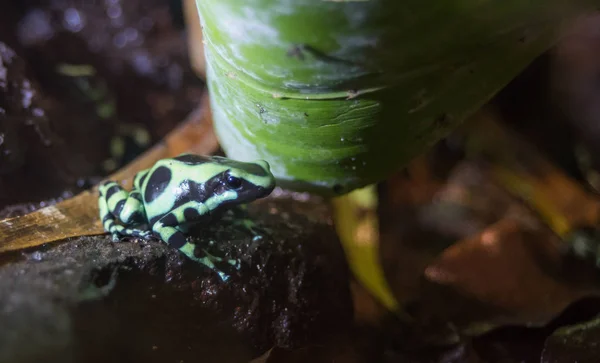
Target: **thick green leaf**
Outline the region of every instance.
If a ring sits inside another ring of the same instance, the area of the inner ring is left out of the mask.
[[[341,193],[381,180],[445,135],[489,99],[536,57],[556,41],[564,21],[586,12],[593,0],[465,0],[443,1],[401,0],[328,1],[322,0],[197,0],[206,44],[207,71],[216,131],[224,149],[229,156],[244,160],[261,158],[269,161],[275,174],[285,186],[316,191],[324,194]]]

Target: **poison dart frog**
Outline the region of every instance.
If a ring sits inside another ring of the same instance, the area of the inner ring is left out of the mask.
[[[106,181],[99,186],[99,210],[104,229],[113,235],[113,241],[118,241],[121,236],[128,236],[146,238],[156,235],[171,247],[183,252],[188,258],[201,263],[212,269],[225,279],[223,274],[215,267],[214,263],[223,260],[204,251],[207,256],[199,258],[194,253],[195,245],[187,241],[185,235],[189,227],[200,222],[204,222],[223,211],[268,196],[275,187],[275,179],[267,162],[262,160],[251,163],[237,161],[218,156],[203,156],[191,154],[183,154],[176,157],[159,160],[154,166],[135,174],[132,191],[128,192],[114,181]],[[235,264],[235,260],[229,260],[229,264]]]

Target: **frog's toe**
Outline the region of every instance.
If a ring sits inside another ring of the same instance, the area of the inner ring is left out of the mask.
[[[140,231],[139,233],[139,237],[145,239],[150,239],[153,235],[152,231]]]
[[[128,229],[123,230],[122,234],[131,237],[137,238],[148,239],[152,236],[152,232],[147,230],[139,229],[132,229],[128,228]]]
[[[221,261],[225,262],[235,269],[239,269],[241,265],[241,261],[238,259],[221,259]]]
[[[231,261],[238,261],[236,260],[227,260],[217,256],[214,256],[204,249],[201,251],[206,255],[203,257],[197,257],[191,253],[192,249],[190,248],[194,245],[188,243],[184,246],[180,250],[186,254],[188,258],[204,265],[213,271],[218,274],[222,281],[226,282],[230,278],[229,274],[221,270],[218,266],[216,265],[225,261],[231,263]]]
[[[253,221],[248,219],[243,219],[235,221],[235,225],[239,226],[247,231],[254,236],[259,236],[264,234],[268,231],[265,229],[261,227]]]
[[[115,242],[119,241],[122,234],[124,228],[122,226],[113,223],[108,230],[108,231],[112,236],[113,242]]]
[[[223,282],[227,282],[230,278],[230,275],[227,274],[223,272],[216,268],[213,268],[213,271],[217,273]]]

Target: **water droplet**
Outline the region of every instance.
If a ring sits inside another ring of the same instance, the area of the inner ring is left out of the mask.
[[[23,108],[28,108],[31,106],[31,102],[34,94],[32,90],[30,89],[30,85],[29,81],[25,80],[22,84],[21,94],[22,98],[22,104]]]
[[[120,6],[118,5],[112,5],[107,8],[106,12],[109,18],[114,19],[121,17],[122,13],[122,10]]]
[[[43,117],[45,114],[44,110],[36,107],[32,111],[33,116],[39,117]]]
[[[128,28],[124,30],[124,34],[127,40],[127,41],[131,42],[135,41],[138,37],[139,36],[139,32],[134,28]]]
[[[132,66],[138,73],[142,75],[146,75],[154,73],[153,65],[148,53],[145,51],[139,51],[133,56],[132,61]]]
[[[124,33],[122,32],[118,34],[113,38],[113,44],[118,48],[122,48],[126,45],[127,41],[127,38],[126,38]]]
[[[24,16],[18,26],[17,34],[19,39],[25,46],[32,45],[36,43],[48,40],[54,36],[54,30],[51,24],[51,19],[49,14],[45,11],[36,9],[31,11]]]
[[[69,8],[64,12],[63,19],[63,24],[66,29],[72,32],[78,32],[84,27],[85,23],[85,19],[82,15],[77,9],[73,8]]]
[[[340,140],[341,142],[345,142],[345,138],[343,137],[341,137]]]
[[[30,256],[31,259],[37,261],[42,261],[43,257],[43,254],[39,251],[34,251]]]

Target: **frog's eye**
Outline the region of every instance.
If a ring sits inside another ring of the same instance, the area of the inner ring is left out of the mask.
[[[242,181],[241,179],[234,176],[229,175],[226,180],[226,183],[229,188],[233,189],[237,189],[241,187],[242,185]]]

